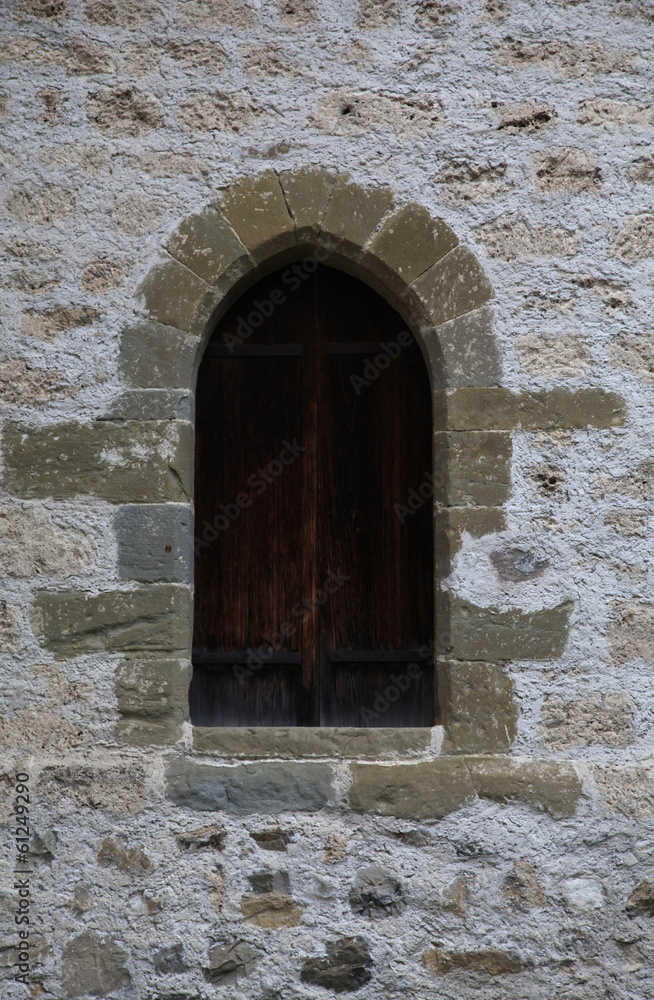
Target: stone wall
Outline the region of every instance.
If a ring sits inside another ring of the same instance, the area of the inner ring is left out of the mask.
[[[0,973],[3,995],[161,1000],[317,998],[348,990],[362,997],[646,998],[653,992],[654,892],[653,628],[649,519],[654,515],[654,350],[651,339],[654,242],[652,130],[654,12],[648,0],[485,0],[305,0],[176,0],[7,0],[0,15],[2,338],[0,345],[0,566],[1,746]],[[187,721],[192,509],[192,380],[211,322],[257,274],[319,246],[387,295],[422,341],[434,378],[436,449],[444,470],[436,500],[440,725],[431,730],[197,730]],[[16,775],[30,774],[29,897],[20,896],[20,875]],[[29,900],[29,986],[16,980],[20,898]]]

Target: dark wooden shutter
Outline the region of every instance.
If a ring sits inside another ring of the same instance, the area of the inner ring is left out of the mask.
[[[278,271],[250,290],[224,318],[210,341],[199,371],[196,404],[196,477],[194,673],[190,697],[192,722],[197,725],[432,725],[434,718],[433,659],[424,651],[433,638],[433,566],[432,503],[429,499],[408,516],[397,515],[396,504],[406,505],[409,489],[419,490],[431,471],[431,391],[419,345],[410,342],[401,318],[378,295],[351,277],[323,266],[308,276],[300,264],[300,272]]]

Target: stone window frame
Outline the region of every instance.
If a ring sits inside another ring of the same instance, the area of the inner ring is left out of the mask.
[[[474,254],[444,221],[416,202],[398,204],[391,188],[362,186],[348,176],[314,167],[248,176],[223,189],[211,205],[181,221],[139,289],[139,320],[121,332],[118,369],[125,388],[102,418],[91,425],[62,425],[38,433],[12,424],[5,433],[6,486],[18,496],[79,497],[82,477],[88,494],[114,502],[120,579],[134,582],[136,589],[97,595],[37,592],[34,611],[36,630],[58,657],[99,650],[124,654],[116,673],[117,739],[132,745],[170,745],[187,738],[192,620],[193,393],[198,369],[209,335],[224,312],[259,278],[320,248],[330,256],[325,262],[352,274],[381,294],[401,315],[421,345],[433,385],[437,681],[441,714],[440,725],[430,729],[230,728],[192,728],[193,749],[235,758],[337,756],[381,759],[429,754],[506,754],[516,736],[518,710],[506,664],[513,659],[545,660],[562,655],[568,633],[572,602],[531,613],[477,607],[438,586],[448,575],[464,531],[477,538],[506,528],[503,506],[510,494],[511,430],[620,425],[623,421],[622,399],[599,389],[517,393],[501,386],[501,354],[493,329],[493,288]],[[102,467],[109,448],[126,454],[122,467]]]

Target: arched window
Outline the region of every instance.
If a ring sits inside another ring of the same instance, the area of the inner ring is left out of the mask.
[[[206,349],[198,375],[196,405],[194,669],[190,695],[191,721],[198,726],[431,726],[436,715],[432,648],[434,625],[431,386],[421,350],[397,313],[378,295],[357,279],[309,259],[268,276],[244,295],[221,320]]]

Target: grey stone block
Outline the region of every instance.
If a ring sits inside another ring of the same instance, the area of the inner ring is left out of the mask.
[[[190,582],[192,569],[192,512],[190,506],[173,504],[155,504],[151,505],[124,505],[115,510],[114,524],[118,545],[120,578],[145,582]]]
[[[167,797],[178,806],[199,811],[220,811],[236,815],[259,813],[264,814],[276,814],[287,811],[311,811],[326,807],[333,798],[333,772],[328,764],[303,764],[288,762],[264,762],[231,767],[203,765],[179,759],[169,765],[167,773]]]

